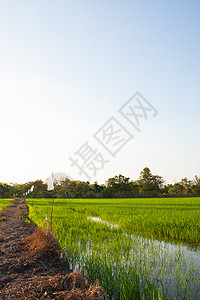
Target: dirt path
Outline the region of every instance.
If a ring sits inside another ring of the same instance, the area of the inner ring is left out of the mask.
[[[61,252],[57,241],[49,232],[38,229],[36,225],[28,219],[28,208],[24,199],[16,199],[0,212],[0,299],[107,299],[107,296],[97,282],[92,285],[87,277],[78,272],[73,272],[69,270],[69,266],[67,258],[61,258]]]

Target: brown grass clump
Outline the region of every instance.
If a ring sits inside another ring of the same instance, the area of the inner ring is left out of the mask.
[[[63,280],[63,286],[66,290],[56,293],[54,293],[54,299],[58,300],[69,299],[77,299],[90,300],[94,300],[109,299],[108,295],[107,295],[103,289],[99,284],[98,280],[96,280],[94,284],[90,283],[89,285],[89,279],[87,275],[83,275],[80,270],[79,272],[73,272],[68,275],[67,274]]]
[[[60,249],[57,241],[54,237],[49,231],[45,231],[38,228],[36,228],[33,234],[25,238],[21,241],[21,244],[23,244],[25,249],[27,250],[27,254],[29,258],[36,260],[37,259],[41,259],[45,257],[50,257],[55,259],[60,257]]]

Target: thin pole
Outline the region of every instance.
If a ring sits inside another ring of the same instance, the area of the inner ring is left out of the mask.
[[[53,190],[53,199],[51,211],[50,225],[50,232],[52,232],[52,220],[53,214],[54,200],[54,188]]]

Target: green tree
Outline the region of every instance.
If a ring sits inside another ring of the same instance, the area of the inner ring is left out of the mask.
[[[34,187],[33,191],[29,193],[29,197],[38,198],[45,198],[52,197],[52,191],[47,191],[47,184],[44,184],[42,180],[37,180],[33,182]]]
[[[196,196],[200,196],[200,177],[199,179],[197,175],[196,175],[192,183],[192,188],[191,186],[192,193]]]
[[[180,183],[176,183],[170,187],[169,190],[169,194],[179,196],[183,195],[184,191],[184,188],[182,184]]]
[[[187,195],[191,193],[192,189],[192,181],[187,179],[186,177],[182,179],[180,183],[183,187],[183,194]]]
[[[162,177],[158,175],[153,175],[148,167],[146,167],[141,171],[139,179],[137,182],[139,186],[140,194],[145,196],[146,195],[153,196],[157,196],[161,194],[162,192],[163,185],[164,181]]]
[[[2,183],[0,183],[0,198],[6,198],[10,197],[10,192],[9,185]]]
[[[130,182],[130,178],[124,176],[120,174],[119,175],[112,178],[109,178],[106,183],[105,194],[109,195],[112,197],[122,197],[120,198],[127,197],[131,197],[133,193],[133,182]]]

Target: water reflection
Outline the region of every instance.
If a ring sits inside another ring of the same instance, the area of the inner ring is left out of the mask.
[[[200,276],[200,246],[196,244],[193,248],[190,243],[182,243],[175,241],[167,241],[150,238],[133,234],[127,231],[121,229],[119,225],[108,222],[96,217],[89,216],[88,219],[93,222],[97,222],[107,226],[115,231],[116,230],[120,230],[121,238],[122,240],[124,237],[124,249],[123,246],[123,242],[120,252],[120,264],[129,270],[133,264],[137,266],[138,271],[142,276],[146,276],[151,283],[156,285],[164,294],[164,297],[170,299],[176,297],[176,299],[188,299],[189,296],[192,299],[200,299],[200,288],[199,284]],[[91,257],[92,253],[92,244],[88,240],[87,247],[87,252]],[[113,261],[111,266],[115,266],[120,271],[120,265]],[[130,246],[129,249],[125,245],[127,241]]]

